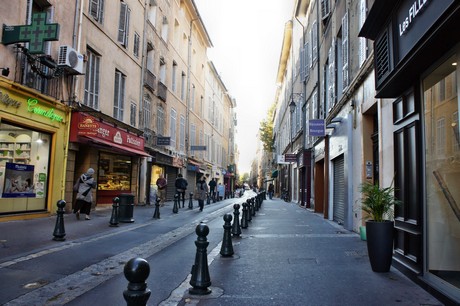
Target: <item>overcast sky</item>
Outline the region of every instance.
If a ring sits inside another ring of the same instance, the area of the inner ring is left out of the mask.
[[[236,140],[240,151],[239,168],[239,173],[249,172],[251,163],[255,156],[258,141],[256,137],[261,119],[265,119],[269,105],[273,103],[276,90],[276,78],[285,24],[292,16],[294,0],[194,0],[214,46],[208,52],[208,56],[213,62],[231,96],[236,99],[238,120]]]

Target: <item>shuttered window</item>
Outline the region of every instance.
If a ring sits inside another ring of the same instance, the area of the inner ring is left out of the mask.
[[[359,51],[358,50],[359,54],[358,53],[359,59],[359,66],[361,67],[364,62],[367,58],[367,42],[366,38],[363,37],[359,37],[358,39],[359,47],[358,45]],[[366,4],[366,0],[360,0],[359,15],[359,29],[361,29],[364,24],[366,18],[367,10]]]
[[[114,99],[113,113],[113,117],[118,120],[123,121],[124,109],[125,86],[125,77],[120,71],[116,70],[115,73]]]
[[[344,89],[349,85],[349,64],[348,66],[349,58],[349,28],[348,17],[348,13],[347,11],[342,19],[342,61],[343,65],[342,70],[343,90]]]
[[[121,1],[120,6],[120,14],[118,32],[118,43],[119,41],[123,47],[128,48],[129,28],[130,14],[130,10],[127,4]]]
[[[97,110],[99,110],[99,91],[100,83],[99,79],[100,65],[100,57],[87,47],[87,57],[88,59],[86,65],[84,104]]]
[[[103,22],[104,1],[105,0],[92,0],[90,1],[89,10],[89,14],[96,20],[100,23],[102,24]]]

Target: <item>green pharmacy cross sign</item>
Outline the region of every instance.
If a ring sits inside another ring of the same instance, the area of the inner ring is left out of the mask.
[[[46,13],[34,13],[32,17],[32,23],[29,25],[23,25],[13,26],[3,25],[2,44],[7,45],[19,42],[29,42],[29,52],[32,54],[44,54],[44,41],[56,41],[59,37],[59,25],[56,23],[46,23]]]

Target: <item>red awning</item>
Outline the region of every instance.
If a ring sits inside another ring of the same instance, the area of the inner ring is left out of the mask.
[[[91,142],[104,145],[105,147],[109,146],[108,147],[117,149],[117,151],[121,151],[129,155],[138,155],[146,157],[150,157],[152,156],[143,151],[136,149],[111,142],[103,139],[91,137],[89,136],[84,136],[83,138],[89,139]]]

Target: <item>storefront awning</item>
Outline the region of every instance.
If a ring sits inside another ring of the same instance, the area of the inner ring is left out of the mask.
[[[272,178],[277,178],[278,176],[278,170],[274,170],[271,175]]]
[[[94,143],[103,145],[111,148],[115,148],[119,151],[126,152],[126,154],[133,155],[138,155],[146,157],[150,157],[152,156],[143,151],[139,150],[133,148],[120,145],[119,144],[104,140],[105,139],[96,138],[88,136],[83,137],[87,139]]]

